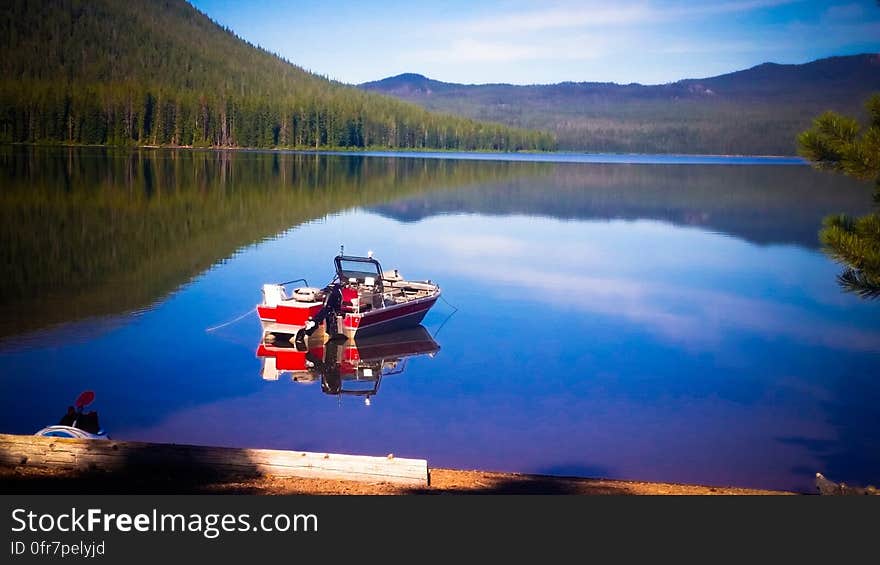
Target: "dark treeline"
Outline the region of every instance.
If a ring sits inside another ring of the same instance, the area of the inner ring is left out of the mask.
[[[307,148],[346,147],[429,148],[463,150],[553,150],[556,141],[549,134],[432,113],[413,105],[321,78],[242,40],[182,0],[87,0],[11,0],[0,5],[0,41],[6,41],[0,64],[0,142],[77,143],[81,144]]]

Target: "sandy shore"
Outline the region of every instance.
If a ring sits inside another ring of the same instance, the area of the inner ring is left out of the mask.
[[[133,476],[103,473],[80,473],[65,471],[1,467],[0,472],[0,493],[36,494],[41,493],[97,494],[144,493],[262,494],[269,495],[297,494],[346,495],[455,494],[567,494],[590,495],[747,495],[796,494],[788,492],[741,488],[579,478],[571,478],[464,470],[430,469],[430,487],[415,488],[386,483],[371,483],[335,480],[267,477],[214,481],[207,478],[152,475]]]

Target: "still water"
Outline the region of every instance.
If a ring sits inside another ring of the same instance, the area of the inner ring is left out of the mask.
[[[840,269],[820,251],[816,233],[825,214],[870,211],[870,188],[799,165],[562,162],[244,152],[120,151],[6,148],[0,148],[0,231],[3,274],[0,284],[0,432],[29,433],[55,422],[82,389],[95,390],[102,425],[117,439],[424,457],[431,466],[810,490],[815,472],[857,484],[880,482],[880,305],[842,292],[834,279]],[[386,362],[366,382],[347,381],[359,394],[342,394],[318,376],[280,371],[285,363],[257,356],[261,329],[255,313],[210,332],[205,329],[236,319],[260,301],[260,284],[303,277],[320,286],[332,277],[332,259],[344,242],[347,253],[374,251],[385,267],[441,283],[446,302],[438,302],[423,323],[435,346],[421,349],[381,342]]]

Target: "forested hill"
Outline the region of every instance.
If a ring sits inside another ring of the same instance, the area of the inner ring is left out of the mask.
[[[825,110],[835,110],[847,114],[864,115],[862,104],[871,93],[880,90],[880,54],[828,58],[801,65],[764,64],[745,70],[703,79],[689,79],[662,85],[653,85],[582,82],[522,86],[505,84],[466,85],[436,81],[417,74],[406,74],[360,85],[364,90],[380,92],[420,104],[426,108],[523,127],[549,130],[556,133],[560,148],[599,151],[732,154],[796,154],[796,134],[810,126],[813,118]]]
[[[306,71],[233,35],[183,0],[4,0],[0,5],[0,38],[4,54],[0,59],[0,142],[58,142],[87,144],[279,147],[362,147],[519,150],[554,148],[552,135],[428,112],[420,107],[337,83]]]

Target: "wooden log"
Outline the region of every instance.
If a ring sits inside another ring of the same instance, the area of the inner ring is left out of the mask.
[[[205,475],[213,477],[260,476],[318,478],[393,483],[424,486],[428,484],[427,460],[421,459],[350,455],[264,449],[251,449],[101,440],[72,439],[0,434],[0,466],[23,466],[51,469],[120,473],[185,473],[191,476]]]

